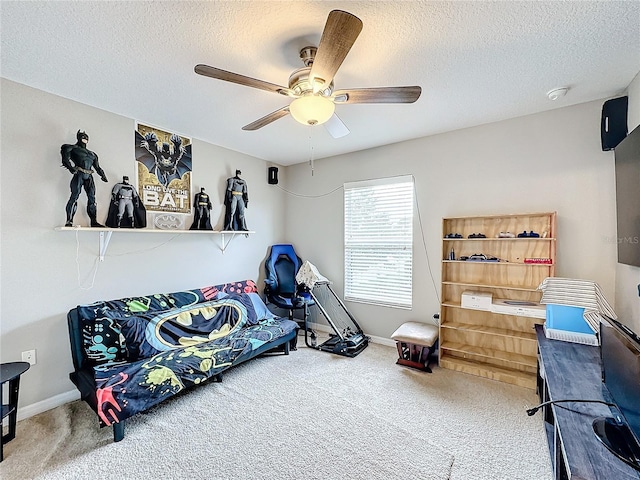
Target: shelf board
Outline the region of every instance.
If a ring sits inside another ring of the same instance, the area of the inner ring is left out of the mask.
[[[440,359],[440,365],[445,368],[479,376],[536,390],[536,374],[525,372],[472,361],[450,356],[444,355]]]
[[[460,302],[450,301],[445,301],[441,304],[444,307],[463,308],[462,307]],[[476,309],[478,310],[487,312],[489,313],[493,313],[489,310],[484,310]],[[473,310],[475,309],[471,309],[469,310]]]
[[[55,231],[79,231],[94,232],[99,234],[99,255],[100,261],[103,261],[113,232],[129,234],[146,234],[157,233],[177,235],[192,234],[221,235],[220,248],[223,254],[233,238],[238,235],[243,235],[247,237],[251,234],[255,234],[255,231],[215,230],[182,230],[143,228],[113,228],[107,227],[59,226],[54,228]],[[225,236],[227,239],[225,243]]]
[[[544,322],[546,318],[541,318],[540,316],[526,315],[517,312],[513,312],[507,313],[507,312],[487,310],[462,307],[460,303],[456,302],[446,301],[441,304],[442,307],[456,308],[465,310],[467,312],[481,312],[493,315],[520,317],[530,319],[536,319],[540,324]]]
[[[499,214],[467,216],[445,217],[444,216],[443,221],[454,220],[485,219],[513,218],[532,217],[542,217],[551,216],[555,215],[555,212],[535,212],[531,213],[527,213],[505,214]]]
[[[444,263],[455,263],[469,265],[469,264],[476,265],[491,265],[514,266],[540,267],[553,267],[555,263],[529,263],[519,262],[497,261],[471,261],[451,260],[445,259],[441,261]]]
[[[518,291],[533,292],[538,292],[538,287],[529,287],[506,285],[489,285],[473,283],[461,282],[443,281],[442,284],[445,285],[461,286],[468,287],[481,288],[498,289],[502,289]]]
[[[444,351],[448,350],[463,353],[468,353],[473,355],[506,361],[512,363],[529,367],[537,367],[537,357],[520,354],[493,349],[453,342],[447,342],[440,345],[440,348]]]
[[[554,241],[557,239],[553,237],[544,237],[546,238],[538,237],[520,237],[508,238],[492,237],[490,238],[443,238],[443,241],[468,241],[466,242],[475,241],[536,241]]]
[[[536,335],[534,331],[530,332],[525,332],[505,329],[481,325],[461,323],[452,322],[440,323],[440,328],[447,328],[459,330],[463,330],[472,332],[492,335],[510,337],[526,340],[536,341]]]
[[[1,407],[1,418],[3,419],[12,413],[16,410],[16,407],[7,404],[3,404]]]
[[[53,229],[57,231],[81,231],[104,232],[133,233],[159,233],[182,234],[247,234],[247,235],[256,233],[255,231],[211,230],[183,230],[144,228],[120,228],[98,227],[92,227],[74,226],[70,227],[62,226],[58,226]]]

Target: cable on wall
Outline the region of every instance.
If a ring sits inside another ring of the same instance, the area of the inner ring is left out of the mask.
[[[414,200],[416,208],[423,246],[426,258],[428,271],[434,288],[434,292],[439,304],[441,303],[436,284],[433,274],[431,266],[427,247],[424,232],[420,209],[418,199],[415,176],[412,174],[414,190]]]
[[[288,194],[296,197],[303,198],[321,198],[329,195],[335,192],[344,188],[343,185],[341,185],[330,191],[326,193],[317,195],[307,195],[295,193],[285,189],[279,185],[274,185],[278,188]]]
[[[83,286],[81,280],[79,253],[80,244],[79,239],[79,230],[76,230],[75,234],[76,238],[76,257],[77,275],[78,287],[82,290],[91,290],[94,286],[96,277],[99,265],[99,258],[97,255],[94,261],[93,274],[90,285],[88,286]]]
[[[112,257],[116,257],[129,255],[143,253],[147,252],[152,251],[165,245],[169,243],[175,239],[180,236],[180,234],[176,234],[164,242],[159,244],[152,247],[146,248],[140,250],[125,252],[117,254],[111,254],[105,256]]]
[[[295,193],[285,189],[278,184],[275,185],[275,186],[286,193],[293,196],[301,198],[321,198],[329,195],[339,190],[344,189],[344,185],[340,185],[329,192],[317,195],[307,195]],[[380,178],[368,178],[361,181],[368,181],[377,180]],[[406,175],[397,175],[389,177],[384,178],[393,178],[400,177]],[[415,176],[414,181],[415,183]]]
[[[77,277],[78,287],[82,290],[90,290],[94,287],[98,269],[100,263],[98,255],[94,261],[93,272],[90,285],[86,286],[82,285],[80,267],[79,252],[80,246],[78,229],[75,233],[76,239],[76,255]],[[152,251],[169,243],[179,236],[177,233],[166,241],[152,247],[133,251],[125,252],[118,254],[105,255],[111,257],[117,257],[142,253]]]

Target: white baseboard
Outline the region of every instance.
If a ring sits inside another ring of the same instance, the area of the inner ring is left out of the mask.
[[[20,420],[39,414],[69,402],[74,401],[80,398],[80,394],[78,390],[74,390],[59,394],[36,403],[19,408],[17,412],[17,419]]]
[[[392,339],[388,338],[375,336],[371,335],[367,335],[370,337],[372,343],[374,343],[392,347],[396,347],[396,342]]]

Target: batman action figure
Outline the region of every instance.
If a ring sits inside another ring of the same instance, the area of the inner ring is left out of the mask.
[[[210,220],[210,211],[212,206],[209,195],[205,192],[205,188],[203,186],[200,192],[195,195],[194,204],[195,213],[193,222],[189,230],[213,230]]]
[[[225,204],[226,208],[225,217],[225,225],[224,230],[235,231],[247,231],[245,216],[245,209],[248,208],[248,195],[246,181],[240,177],[241,171],[236,169],[235,176],[227,179],[227,184],[225,196]]]
[[[146,210],[140,199],[135,187],[129,183],[129,176],[123,176],[122,182],[115,185],[112,190],[112,201],[110,205],[107,219],[105,223],[108,227],[117,228],[142,228],[146,227]]]
[[[78,130],[76,144],[65,144],[61,145],[62,166],[68,169],[73,175],[70,184],[71,195],[66,205],[66,221],[65,226],[69,227],[73,225],[73,219],[77,209],[77,202],[81,191],[83,187],[87,196],[87,213],[90,217],[91,227],[104,227],[96,221],[97,207],[95,197],[95,185],[92,174],[95,172],[99,174],[103,183],[108,181],[104,171],[100,166],[98,160],[98,156],[86,147],[90,137],[84,131]]]

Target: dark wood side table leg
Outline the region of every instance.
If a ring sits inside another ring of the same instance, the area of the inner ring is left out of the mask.
[[[9,390],[8,395],[8,407],[11,411],[8,416],[9,424],[8,432],[6,435],[2,435],[0,449],[0,461],[3,461],[3,448],[4,444],[15,438],[16,433],[17,413],[18,395],[19,391],[20,377],[18,377],[8,382],[8,386]],[[0,405],[2,405],[2,398],[3,394],[0,390]]]
[[[5,443],[9,441],[14,439],[16,434],[17,413],[18,395],[19,391],[20,377],[17,377],[9,382],[9,404],[13,410],[9,415],[9,430],[6,436],[3,436],[2,442]]]
[[[14,439],[16,435],[17,414],[18,404],[18,396],[20,381],[20,376],[28,370],[30,366],[28,362],[10,362],[0,364],[0,397],[1,421],[2,425],[8,416],[8,433],[4,436],[0,431],[0,461],[3,461],[3,445],[8,442]],[[3,400],[5,384],[7,384],[8,392],[8,400],[6,405]]]
[[[4,438],[2,438],[4,419],[2,419],[4,418],[0,419],[0,462],[4,461],[3,460],[3,452]],[[3,385],[0,384],[0,409],[4,405],[3,400]]]

